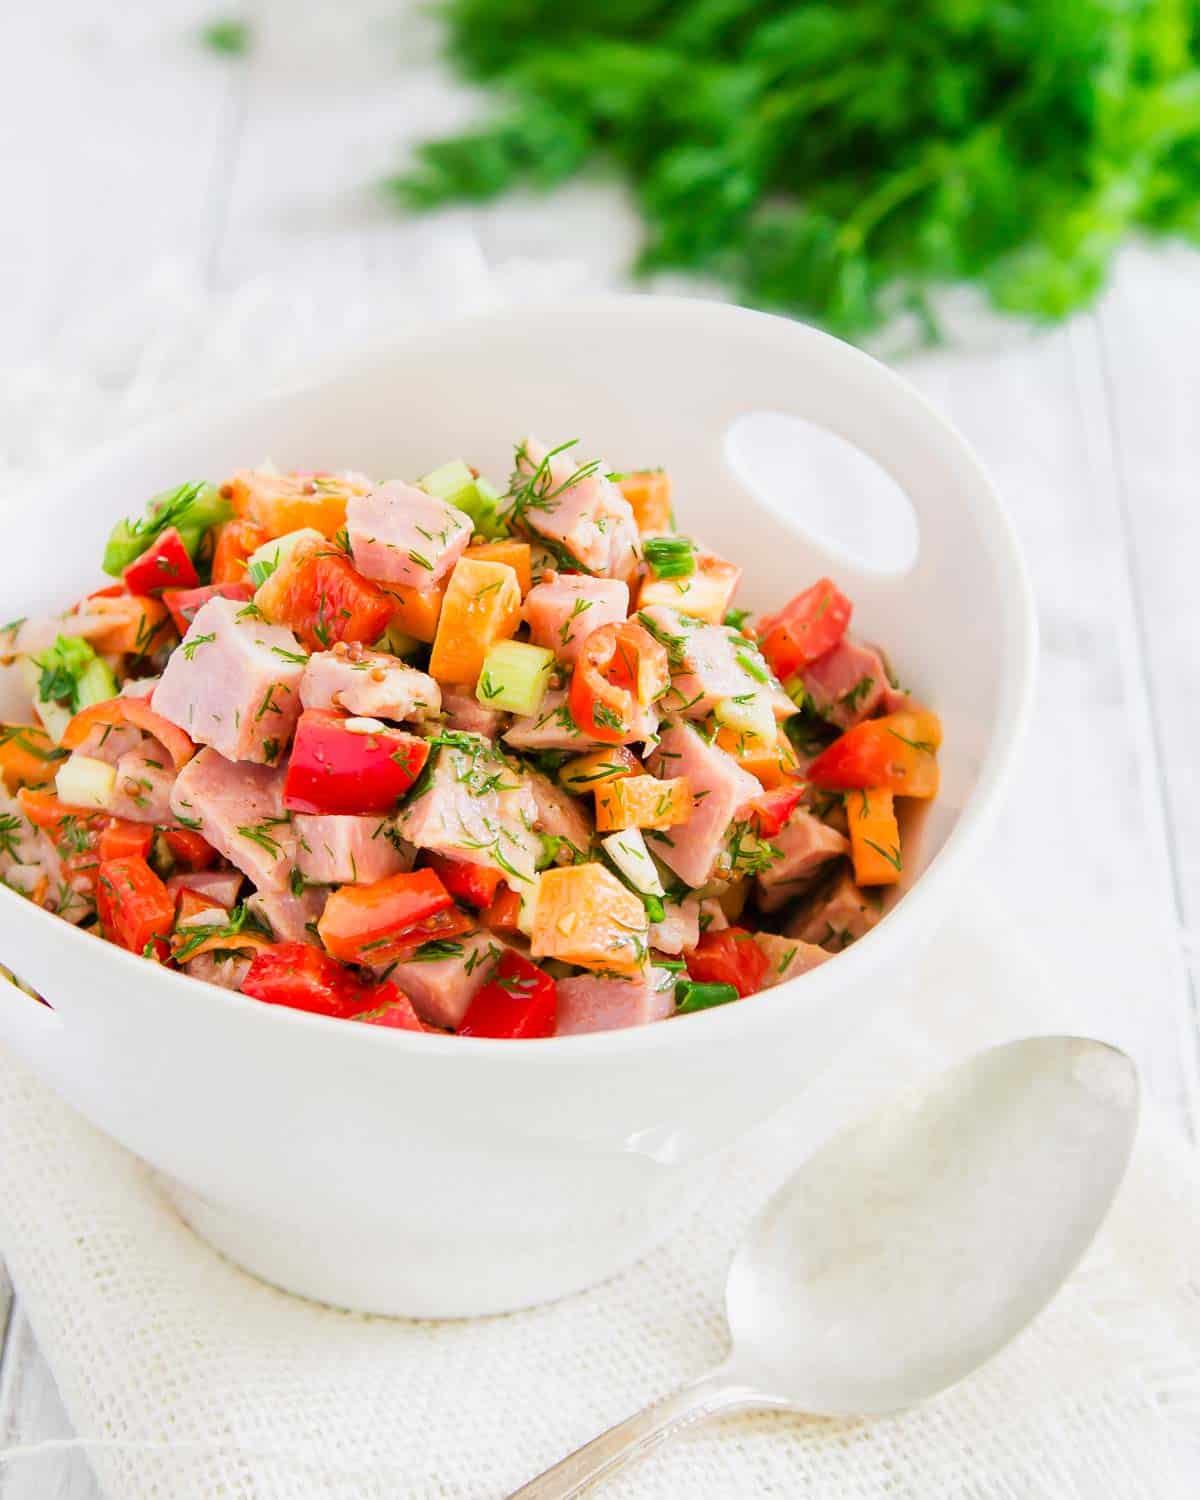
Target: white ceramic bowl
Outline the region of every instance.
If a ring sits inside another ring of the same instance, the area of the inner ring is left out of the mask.
[[[51,1000],[53,1011],[0,984],[0,1037],[87,1118],[161,1171],[180,1210],[202,1235],[250,1270],[287,1289],[345,1307],[403,1315],[462,1316],[515,1308],[581,1289],[619,1270],[666,1237],[699,1204],[723,1148],[807,1085],[884,1000],[895,1000],[918,949],[933,936],[993,816],[1030,706],[1036,633],[1030,595],[1015,539],[991,485],[962,439],[903,380],[855,349],[796,323],[708,302],[607,296],[503,313],[422,334],[291,393],[185,417],[112,446],[7,516],[0,577],[3,617],[58,608],[96,582],[103,541],[114,520],[185,477],[219,476],[269,455],[282,465],[413,476],[458,453],[503,477],[515,438],[530,430],[556,441],[572,435],[615,465],[661,462],[673,472],[682,524],[746,566],[742,603],[774,606],[831,567],[855,601],[858,630],[893,647],[910,684],[945,720],[942,791],[925,824],[916,882],[877,929],[834,962],[750,1001],[639,1030],[514,1043],[384,1031],[273,1008],[169,972],[91,938],[0,888],[0,959]],[[734,418],[753,410],[789,413],[836,432],[877,460],[909,495],[920,526],[919,557],[905,576],[886,576],[834,562],[785,514],[753,503],[728,469],[724,438]]]

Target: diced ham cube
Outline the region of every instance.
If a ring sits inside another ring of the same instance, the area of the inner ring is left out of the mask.
[[[855,884],[847,870],[842,873],[828,889],[822,891],[799,912],[789,920],[784,929],[785,936],[816,944],[831,952],[838,952],[870,930],[879,920],[882,914],[879,903]]]
[[[452,744],[438,746],[431,757],[432,771],[427,789],[401,809],[395,822],[400,835],[418,848],[432,849],[499,870],[517,882],[532,882],[541,846],[534,827],[538,807],[527,779],[504,758],[495,745],[480,736],[455,731]]]
[[[687,884],[695,889],[709,882],[725,849],[732,826],[753,799],[761,794],[761,785],[718,746],[707,743],[690,723],[676,719],[668,719],[658,745],[651,751],[647,764],[653,774],[662,778],[687,777],[694,800],[694,810],[687,823],[650,835],[652,852]]]
[[[573,664],[581,642],[588,634],[606,624],[623,622],[629,614],[629,587],[618,579],[559,574],[532,587],[526,598],[524,612],[533,644],[553,650],[560,661]]]
[[[562,689],[551,689],[545,694],[539,714],[532,716],[518,716],[502,737],[514,748],[525,750],[568,749],[581,752],[602,746],[602,742],[583,733],[576,725],[567,705],[567,692]],[[638,714],[626,743],[644,742],[653,739],[658,727],[659,715],[653,705]]]
[[[638,618],[668,650],[672,683],[661,703],[665,711],[694,720],[706,718],[720,701],[752,693],[766,694],[778,719],[786,718],[797,712],[794,704],[769,674],[769,669],[750,641],[739,632],[720,624],[705,623],[662,605],[654,605],[638,613]]]
[[[186,889],[211,900],[214,904],[229,910],[236,904],[244,878],[240,871],[216,870],[179,872],[170,876],[166,883],[169,890],[176,893]]]
[[[248,876],[259,890],[286,891],[298,850],[295,829],[283,806],[284,771],[262,766],[228,761],[211,748],[204,748],[177,775],[171,797],[171,810],[182,825],[197,829],[222,856]]]
[[[390,823],[380,818],[348,815],[308,815],[295,813],[293,819],[297,840],[297,866],[307,881],[318,884],[370,883],[411,868],[411,862]]]
[[[817,713],[842,729],[849,728],[874,714],[890,691],[885,663],[878,651],[845,635],[838,643],[803,670],[801,680]]]
[[[506,946],[488,932],[473,932],[452,940],[452,947],[462,950],[439,959],[411,960],[394,965],[388,972],[388,978],[407,994],[421,1019],[431,1025],[453,1029],[460,1025],[475,995],[491,975]]]
[[[436,716],[442,708],[441,690],[433,678],[387,654],[370,650],[357,643],[338,642],[331,650],[311,655],[299,685],[302,707],[343,709],[354,715],[396,721]]]
[[[291,738],[301,708],[299,688],[307,657],[291,630],[249,616],[239,619],[240,604],[216,596],[200,607],[180,647],[173,652],[151,702],[154,710],[184,730],[194,741],[209,745],[228,760],[277,763]]]
[[[29,897],[33,895],[39,883],[44,880],[48,889],[56,886],[62,875],[60,859],[47,833],[28,820],[16,798],[7,794],[0,779],[0,815],[6,835],[0,841],[0,878]]]
[[[308,887],[298,897],[290,890],[259,890],[248,899],[246,907],[269,927],[277,942],[306,942],[315,946],[321,946],[314,929],[322,914],[329,892],[322,887]]]
[[[346,527],[355,566],[363,576],[427,592],[450,571],[471,540],[472,521],[465,513],[415,487],[394,480],[348,500]]]
[[[797,809],[780,832],[770,838],[769,843],[781,856],[758,876],[758,902],[764,911],[776,910],[801,893],[804,886],[827,862],[849,852],[849,843],[845,837],[803,809]]]
[[[769,989],[795,978],[826,962],[832,955],[824,949],[811,943],[766,932],[756,932],[753,939],[768,958],[768,968],[763,980],[762,989]]]
[[[138,822],[161,824],[173,824],[175,820],[171,809],[171,794],[177,777],[174,768],[155,741],[145,737],[146,748],[131,750],[122,755],[115,765],[116,777],[109,809],[115,816]]]
[[[651,923],[648,936],[648,946],[653,950],[674,958],[695,947],[700,935],[700,918],[701,902],[695,894],[686,896],[680,903],[668,899],[664,903],[664,916],[662,921]]]
[[[498,738],[502,727],[508,721],[508,715],[501,711],[487,707],[479,702],[474,695],[452,687],[446,687],[442,693],[442,709],[448,728],[482,736],[493,740]]]
[[[639,976],[631,979],[598,978],[586,974],[557,981],[558,1005],[557,1035],[570,1035],[638,1026],[665,1019],[673,1013],[676,973],[652,966]]]
[[[531,436],[518,448],[517,475],[531,490],[528,502],[520,506],[519,523],[583,565],[592,574],[628,580],[636,569],[640,536],[632,508],[615,484],[607,478],[603,464],[581,464],[569,449],[551,456],[546,446]]]
[[[584,853],[589,850],[594,833],[594,825],[579,801],[539,772],[529,770],[525,773],[536,804],[535,828],[546,835],[565,841],[556,856],[555,863],[572,863],[576,853]]]

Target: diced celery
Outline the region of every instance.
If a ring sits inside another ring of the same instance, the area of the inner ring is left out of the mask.
[[[456,459],[445,463],[418,481],[419,487],[467,514],[472,521],[475,530],[489,539],[504,533],[498,521],[498,507],[499,493],[486,479],[475,477],[464,461]]]
[[[400,630],[390,622],[384,633],[374,645],[374,649],[389,653],[401,659],[411,658],[424,648],[423,643]]]
[[[22,682],[32,701],[44,728],[53,742],[58,745],[73,715],[69,707],[53,702],[44,702],[39,696],[39,685],[42,673],[36,661],[28,656],[19,659],[19,670]]]
[[[109,808],[116,777],[115,768],[107,763],[75,752],[63,765],[56,775],[56,789],[59,799],[70,806],[101,810]]]
[[[105,572],[118,577],[170,526],[176,526],[189,553],[194,554],[206,530],[229,519],[232,514],[232,505],[213,484],[198,482],[189,482],[154,496],[148,503],[142,518],[118,521],[108,538],[102,563]]]
[[[663,896],[665,891],[661,878],[647,847],[641,829],[631,828],[603,837],[600,842],[606,853],[629,883],[640,895]]]
[[[322,544],[326,541],[321,533],[313,528],[302,528],[265,542],[248,557],[246,570],[249,581],[257,588],[276,571],[280,564],[292,555],[298,546],[312,542]]]
[[[79,709],[115,697],[119,689],[112,671],[87,642],[81,638],[59,635],[49,650],[36,657],[22,659],[20,666],[22,678],[45,728],[55,742],[59,742],[70,720]]]
[[[516,920],[518,928],[527,938],[532,935],[540,890],[540,875],[535,874],[530,882],[522,882],[517,893],[520,900],[520,905]]]
[[[476,689],[476,698],[485,706],[522,715],[532,715],[538,711],[548,687],[555,663],[554,651],[527,643],[505,640],[492,647],[485,658]]]
[[[777,731],[773,707],[766,695],[758,692],[747,692],[746,694],[719,700],[714,708],[714,716],[718,724],[742,734],[753,735],[763,740],[774,741]]]
[[[79,710],[95,703],[104,702],[116,697],[119,691],[118,685],[111,669],[103,659],[97,657],[86,665],[77,680],[76,695]]]

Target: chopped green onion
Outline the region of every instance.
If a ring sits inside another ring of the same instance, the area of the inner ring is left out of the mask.
[[[676,1014],[685,1014],[729,1003],[739,998],[736,988],[732,984],[704,982],[689,980],[679,980],[675,986]]]
[[[643,544],[643,556],[658,579],[667,580],[684,578],[693,575],[696,569],[695,556],[695,545],[690,538],[679,536],[658,536],[646,538]]]

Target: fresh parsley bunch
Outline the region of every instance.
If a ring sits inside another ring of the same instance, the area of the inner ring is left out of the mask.
[[[1134,228],[1200,239],[1200,0],[567,0],[440,0],[450,56],[466,75],[494,87],[503,102],[483,128],[420,147],[414,168],[389,185],[410,209],[491,198],[519,185],[550,188],[590,165],[601,164],[627,180],[647,225],[640,271],[674,268],[717,276],[743,301],[816,319],[843,334],[862,335],[906,308],[937,336],[930,293],[941,284],[974,281],[998,308],[1050,321],[1088,302],[1103,284],[1115,247]]]

